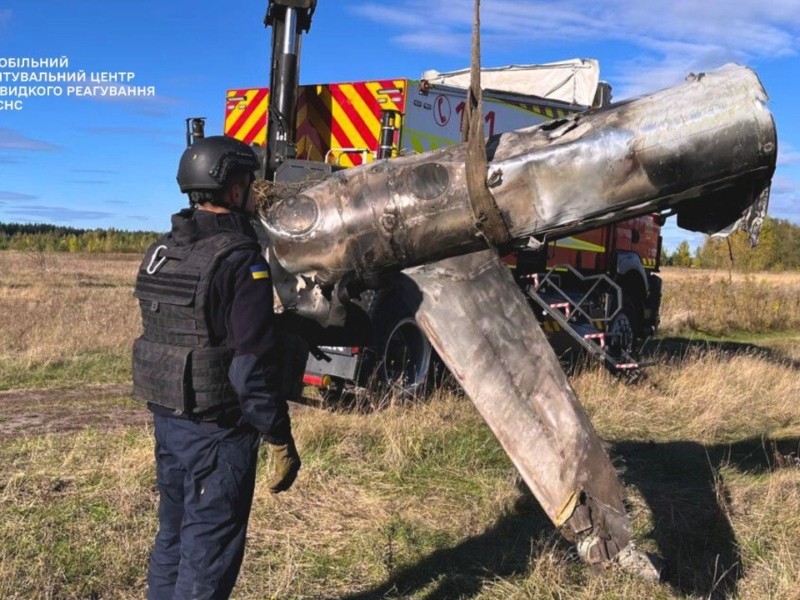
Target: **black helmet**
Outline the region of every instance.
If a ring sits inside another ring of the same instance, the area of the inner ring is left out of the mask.
[[[232,173],[243,171],[254,172],[261,166],[254,151],[246,144],[234,138],[225,136],[211,136],[199,139],[195,143],[184,151],[179,164],[177,179],[181,192],[221,190]]]

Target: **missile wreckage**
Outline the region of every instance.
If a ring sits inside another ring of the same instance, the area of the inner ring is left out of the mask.
[[[694,77],[682,85],[628,102],[490,138],[486,148],[490,166],[485,180],[508,230],[514,239],[557,237],[654,211],[675,208],[680,226],[696,231],[715,232],[744,216],[748,229],[757,232],[762,205],[749,209],[769,185],[777,151],[773,119],[765,105],[767,97],[755,74],[745,67],[732,67]],[[465,180],[465,144],[424,154],[380,161],[334,174],[321,183],[268,209],[263,218],[276,258],[291,273],[314,272],[319,283],[330,284],[352,271],[367,279],[386,270],[401,269],[486,248],[485,242],[477,234]]]
[[[313,318],[323,325],[339,325],[342,281],[373,282],[388,273],[400,273],[398,289],[437,352],[480,412],[553,523],[577,543],[581,557],[594,566],[612,559],[643,574],[656,574],[650,562],[631,545],[630,522],[623,505],[624,490],[610,461],[524,297],[482,231],[471,204],[466,181],[466,143],[438,151],[379,161],[337,173],[290,196],[267,193],[260,213],[270,241],[270,259],[277,293],[285,309]],[[513,244],[535,245],[557,237],[654,211],[676,214],[680,227],[709,233],[740,226],[756,241],[765,211],[777,154],[776,130],[765,92],[754,72],[741,66],[727,66],[717,71],[691,76],[681,85],[606,108],[491,137],[487,144],[486,186]]]

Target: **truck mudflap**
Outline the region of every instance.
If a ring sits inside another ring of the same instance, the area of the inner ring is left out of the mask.
[[[576,542],[581,557],[592,565],[603,564],[620,554],[628,559],[636,551],[631,544],[631,526],[623,504],[624,491],[609,457],[570,385],[520,289],[494,251],[488,250],[407,270],[405,298],[416,298],[416,319],[438,353],[481,414],[552,522],[570,539]],[[657,572],[647,560],[631,561],[639,573],[657,578]],[[503,310],[485,310],[502,305]]]

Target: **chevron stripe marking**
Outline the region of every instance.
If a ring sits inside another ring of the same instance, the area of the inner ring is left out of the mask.
[[[357,109],[351,101],[346,90],[353,90],[352,86],[349,85],[333,86],[331,92],[333,97],[336,102],[333,108],[334,117],[343,131],[347,131],[347,137],[351,142],[350,147],[372,147],[369,142],[374,136],[362,119]]]
[[[241,140],[245,132],[242,131],[242,127],[250,115],[256,108],[260,96],[265,94],[267,90],[259,89],[247,90],[244,96],[244,108],[240,110],[238,106],[232,113],[232,121],[227,128],[227,134]]]
[[[329,148],[362,147],[375,151],[378,145],[381,108],[403,111],[406,99],[406,80],[400,79],[311,86],[303,86],[298,98],[297,115],[297,131],[298,155],[323,160]],[[269,91],[265,88],[228,90],[226,100],[225,133],[248,143],[265,143],[267,135],[267,114]],[[361,155],[345,154],[339,158],[339,165],[348,166],[362,163]],[[380,89],[393,89],[398,91],[388,94],[378,94]],[[384,102],[378,103],[379,96]]]
[[[225,116],[224,131],[227,132],[234,119],[235,109],[237,102],[232,100],[233,97],[236,97],[236,90],[228,90],[226,97],[225,112]]]
[[[329,116],[329,120],[322,123],[320,118],[315,118],[312,113],[312,122],[323,134],[323,139],[329,139],[329,146],[325,151],[334,148],[350,147],[354,146],[347,133],[343,128],[341,124],[342,119],[339,104],[333,100],[333,94],[329,88],[320,86],[319,90],[320,94],[315,100],[321,102],[323,97],[327,97],[330,101],[331,111],[324,110],[319,113],[319,117],[323,117],[326,112]],[[340,165],[347,166],[353,166],[353,163],[349,156],[345,155],[339,162]],[[330,124],[329,128],[327,125],[328,121]],[[325,135],[326,131],[330,134]]]
[[[234,124],[238,119],[241,113],[241,112],[238,108],[240,104],[245,103],[249,92],[253,92],[253,90],[229,90],[228,93],[226,103],[226,111],[224,131],[228,135],[232,135],[231,131]],[[232,99],[236,97],[236,101]]]
[[[392,82],[396,89],[400,90],[400,95],[398,99],[399,102],[392,102],[393,108],[400,112],[405,112],[407,97],[407,80],[396,80]]]
[[[369,132],[369,137],[374,138],[376,144],[373,150],[377,148],[380,126],[380,117],[381,109],[389,106],[389,99],[385,95],[382,99],[385,101],[379,104],[377,95],[372,93],[367,82],[357,82],[352,84],[352,89],[355,94],[355,98],[348,93],[350,99],[353,106],[357,111]]]
[[[368,102],[373,104],[377,107],[374,114],[379,118],[381,109],[390,110],[399,110],[396,103],[392,100],[399,94],[379,94],[380,90],[385,89],[396,89],[401,91],[399,95],[402,99],[404,92],[404,86],[402,81],[398,82],[390,80],[365,82],[364,85],[371,98]],[[379,98],[383,100],[383,104],[378,102]]]
[[[255,109],[242,127],[243,134],[242,139],[245,143],[250,144],[254,142],[264,144],[266,140],[266,131],[267,123],[266,118],[267,110],[268,96],[264,95],[259,101]]]
[[[298,97],[296,112],[297,115],[296,120],[296,124],[298,131],[301,124],[304,123],[307,118],[308,106],[307,102],[303,100],[305,94],[300,94]]]
[[[330,148],[330,141],[333,137],[328,123],[332,122],[332,117],[327,106],[322,102],[321,97],[325,90],[322,86],[317,86],[313,88],[307,88],[303,95],[307,103],[307,113],[306,121],[302,124],[298,124],[304,134],[309,136],[310,140],[315,141],[315,148],[321,156],[320,161],[324,158],[325,154]],[[310,134],[312,130],[316,135]]]
[[[248,91],[247,96],[247,107],[242,111],[228,131],[228,135],[241,139],[249,131],[242,131],[243,127],[250,117],[261,103],[261,101],[268,97],[268,93],[266,89],[262,88],[261,89]],[[254,96],[250,96],[250,92],[254,92]]]
[[[378,143],[378,133],[380,129],[380,116],[381,106],[378,102],[377,96],[372,93],[366,83],[358,83],[353,85],[353,89],[358,95],[357,102],[354,102],[354,106],[358,111],[364,123],[369,130],[371,139],[374,139],[375,145],[369,148],[376,151]]]
[[[307,101],[308,92],[304,91],[298,99],[297,123],[296,136],[297,140],[298,158],[309,160],[315,160],[322,161],[324,157],[324,153],[319,152],[323,145],[319,134],[310,123],[309,110],[309,105]]]

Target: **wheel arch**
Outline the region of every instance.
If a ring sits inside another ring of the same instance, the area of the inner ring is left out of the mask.
[[[615,281],[622,289],[624,294],[639,301],[643,305],[649,293],[649,283],[647,273],[638,254],[632,251],[618,251],[616,256],[615,273]]]

